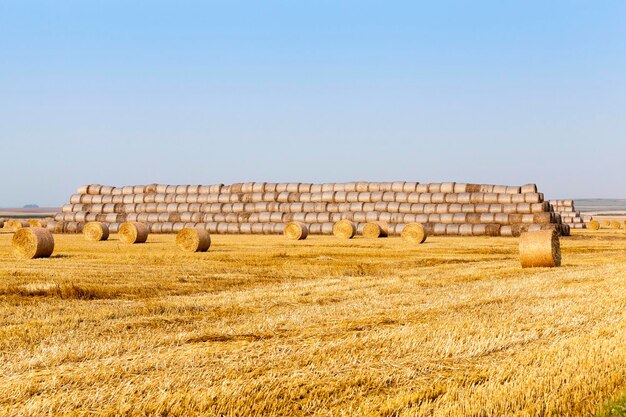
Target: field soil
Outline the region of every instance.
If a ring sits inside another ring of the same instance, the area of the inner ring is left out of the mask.
[[[214,236],[210,253],[187,254],[176,249],[174,236],[150,236],[147,245],[123,245],[114,234],[109,242],[89,243],[80,236],[57,235],[53,258],[23,261],[11,257],[11,234],[0,233],[0,416],[72,415],[79,416],[309,415],[456,416],[590,416],[626,388],[626,235],[624,231],[580,232],[562,240],[563,267],[556,269],[520,269],[516,238],[431,238],[422,246],[409,245],[397,238],[347,241],[315,236],[298,243],[274,236]]]

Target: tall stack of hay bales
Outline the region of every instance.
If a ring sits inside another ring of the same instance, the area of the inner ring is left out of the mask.
[[[581,215],[580,211],[577,211],[573,200],[550,200],[549,202],[553,211],[561,216],[561,222],[575,229],[585,229],[587,224],[593,220],[593,216]]]
[[[374,182],[328,183],[323,184],[251,182],[247,183],[202,185],[167,185],[157,184],[116,187],[93,184],[81,187],[48,225],[51,232],[80,233],[87,222],[99,222],[107,225],[112,233],[116,233],[124,222],[147,224],[150,233],[177,233],[188,227],[201,227],[213,234],[282,234],[287,223],[294,222],[307,225],[309,234],[333,235],[333,225],[342,220],[353,222],[360,236],[367,223],[378,222],[386,224],[388,235],[399,235],[406,224],[418,223],[423,225],[428,235],[451,236],[518,236],[525,231],[555,230],[562,235],[569,235],[569,227],[561,223],[560,218],[533,184],[522,186],[485,185],[460,183]]]

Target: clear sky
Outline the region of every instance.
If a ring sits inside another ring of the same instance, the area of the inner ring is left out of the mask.
[[[449,181],[518,184],[536,181],[548,197],[626,197],[626,1],[610,1],[219,1],[60,1],[0,0],[0,206],[61,205],[80,184],[201,183],[248,181],[291,181],[314,182],[365,180]]]

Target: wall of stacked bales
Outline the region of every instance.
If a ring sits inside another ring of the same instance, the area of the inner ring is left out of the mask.
[[[246,183],[203,185],[167,185],[157,184],[116,187],[94,184],[80,187],[77,192],[48,225],[49,230],[59,233],[79,233],[87,222],[97,221],[106,224],[114,234],[124,222],[144,222],[152,233],[175,233],[186,227],[202,227],[214,234],[281,234],[286,223],[294,221],[308,224],[310,234],[330,235],[336,222],[346,219],[356,223],[359,235],[367,222],[385,222],[390,235],[398,235],[406,223],[422,223],[431,236],[518,236],[524,231],[555,230],[562,235],[569,235],[569,228],[533,184],[521,186],[507,186],[458,183],[374,182],[327,183],[323,184],[250,182]]]
[[[579,229],[585,229],[587,224],[593,220],[593,217],[588,215],[581,215],[580,211],[576,210],[575,205],[573,200],[550,200],[549,202],[553,211],[561,216],[562,223],[570,226],[570,228]]]

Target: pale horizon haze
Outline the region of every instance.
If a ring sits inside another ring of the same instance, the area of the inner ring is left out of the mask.
[[[394,2],[354,1],[285,2],[213,1],[150,2],[0,1],[0,140],[2,189],[0,207],[20,207],[31,202],[43,206],[62,206],[79,185],[90,183],[117,185],[154,183],[203,184],[254,181],[282,182],[405,181],[434,182],[447,181],[520,185],[534,181],[547,198],[626,198],[626,116],[626,1],[550,1],[505,2],[491,1]]]

